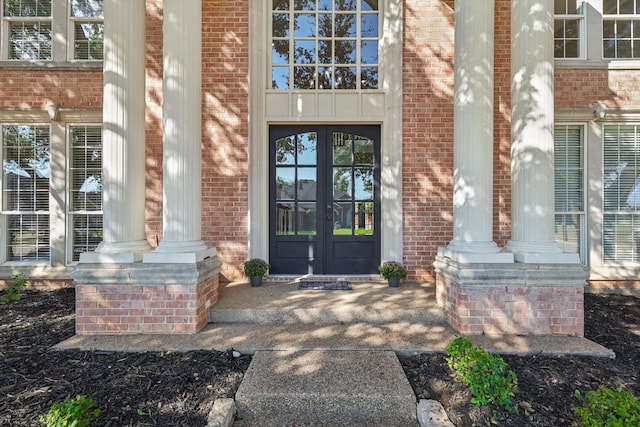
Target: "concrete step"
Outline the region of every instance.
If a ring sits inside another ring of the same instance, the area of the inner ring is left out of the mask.
[[[414,427],[417,423],[415,396],[393,351],[346,351],[324,350],[320,351],[257,351],[236,395],[238,414],[235,426],[289,427],[314,426],[367,426]]]
[[[252,288],[246,283],[222,284],[219,289],[220,299],[211,309],[209,319],[210,323],[307,324],[324,324],[367,323],[372,324],[403,323],[431,325],[442,325],[447,323],[446,315],[443,309],[436,304],[434,292],[431,288],[410,282],[404,283],[398,288],[389,288],[385,282],[351,282],[352,290],[300,290],[298,282],[268,281],[258,288]]]

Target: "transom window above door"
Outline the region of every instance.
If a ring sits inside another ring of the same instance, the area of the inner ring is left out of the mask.
[[[272,0],[271,21],[271,88],[278,90],[304,89],[317,90],[335,89],[340,90],[379,89],[379,58],[380,18],[378,0]]]

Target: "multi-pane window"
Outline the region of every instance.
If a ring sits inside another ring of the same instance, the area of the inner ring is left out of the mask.
[[[6,28],[2,31],[8,39],[8,59],[21,60],[52,60],[52,0],[3,0],[2,23]]]
[[[579,58],[583,56],[582,51],[583,38],[585,23],[585,8],[582,0],[555,0],[554,5],[554,12],[555,16],[554,23],[554,54],[555,58]]]
[[[103,59],[104,22],[103,7],[104,0],[0,0],[1,15],[0,28],[2,51],[2,59],[24,61],[48,61],[61,62],[69,60],[90,61],[98,61]]]
[[[2,213],[6,229],[3,244],[6,249],[6,260],[11,261],[50,261],[49,197],[51,172],[50,167],[50,135],[48,126],[10,125],[2,127],[2,162],[3,166],[2,187]]]
[[[586,250],[583,240],[583,231],[585,227],[584,188],[584,158],[583,127],[578,125],[557,125],[555,129],[554,157],[555,161],[555,230],[556,242],[567,252],[579,254],[582,262],[586,262]]]
[[[71,245],[71,261],[78,261],[81,253],[93,251],[102,240],[103,223],[102,218],[102,139],[100,126],[70,126],[69,131],[70,146],[69,165],[69,217],[72,233],[70,237]]]
[[[71,0],[70,17],[72,31],[70,31],[73,47],[73,59],[78,60],[103,60],[104,21],[103,10],[103,0]]]
[[[378,54],[380,31],[380,18],[378,0],[272,0],[271,33],[272,50],[271,57],[271,89],[292,90],[290,89],[377,89],[379,85],[379,58]]]
[[[640,262],[640,125],[605,125],[604,129],[603,154],[603,233],[602,240],[604,261],[616,263],[621,262]]]
[[[604,58],[619,58],[623,59],[640,57],[640,0],[603,0],[603,54]]]

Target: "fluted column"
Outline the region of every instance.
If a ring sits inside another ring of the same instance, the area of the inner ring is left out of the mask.
[[[500,253],[500,249],[493,240],[493,124],[494,34],[494,0],[456,0],[455,5],[454,115],[454,239],[440,253],[459,262],[513,262],[513,255],[505,253]]]
[[[555,241],[554,228],[554,64],[553,36],[554,20],[553,2],[548,0],[512,0],[512,137],[511,160],[512,186],[512,238],[505,249],[513,253],[516,261],[528,263],[556,263],[579,262],[578,254],[565,254]]]
[[[215,250],[208,247],[201,239],[201,156],[202,130],[201,108],[202,103],[201,80],[201,0],[164,0],[163,41],[164,45],[163,124],[164,135],[163,146],[163,240],[154,253],[145,254],[144,262],[196,262],[215,254]]]
[[[103,240],[94,253],[82,254],[81,262],[132,262],[141,260],[143,252],[150,250],[150,246],[146,240],[144,211],[145,207],[145,0],[104,0],[104,59],[103,132],[102,136],[103,156]]]

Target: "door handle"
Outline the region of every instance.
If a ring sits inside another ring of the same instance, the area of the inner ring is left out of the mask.
[[[331,222],[333,221],[332,206],[331,204],[327,204],[326,209],[326,220]]]

